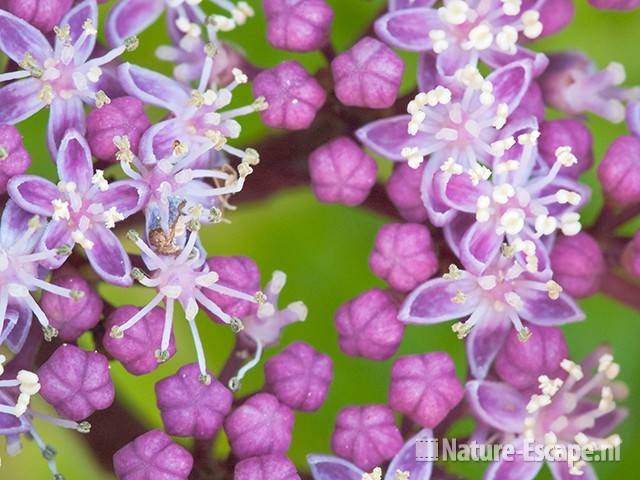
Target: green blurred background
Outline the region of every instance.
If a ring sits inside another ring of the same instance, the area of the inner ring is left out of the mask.
[[[332,317],[339,305],[367,288],[383,285],[368,271],[367,260],[377,229],[389,219],[361,209],[319,204],[307,188],[296,188],[258,203],[244,205],[228,217],[234,222],[203,229],[203,240],[208,253],[218,255],[247,255],[253,257],[261,268],[263,281],[268,281],[273,270],[280,269],[289,274],[282,301],[304,300],[310,312],[307,322],[286,328],[282,344],[304,339],[334,358],[335,380],[325,405],[316,413],[297,415],[291,458],[302,467],[309,452],[329,453],[329,440],[336,412],[347,404],[385,403],[391,360],[376,363],[344,356],[338,348]],[[593,9],[583,0],[577,0],[577,15],[570,27],[558,35],[537,43],[535,48],[545,51],[571,48],[585,50],[601,68],[612,60],[625,64],[629,85],[640,85],[640,65],[637,48],[640,43],[640,13],[613,13]],[[633,413],[638,406],[636,393],[640,387],[640,357],[634,339],[640,338],[640,317],[638,313],[603,295],[597,295],[580,303],[589,316],[585,322],[565,328],[573,359],[580,359],[601,342],[610,342],[622,367],[621,379],[629,384],[631,394],[626,404]],[[175,323],[178,351],[175,357],[152,374],[142,377],[130,376],[117,364],[111,365],[118,399],[149,428],[161,428],[153,387],[156,381],[173,373],[183,364],[196,361],[187,325],[178,315]],[[68,432],[38,421],[41,436],[58,450],[58,467],[68,480],[106,480],[115,478],[95,463],[80,434]],[[256,17],[227,37],[242,47],[252,63],[262,67],[270,67],[285,59],[295,58],[314,72],[325,64],[318,53],[293,55],[274,50],[265,42],[265,24],[259,0],[249,0],[256,10]],[[336,12],[332,40],[337,51],[344,50],[365,31],[373,18],[384,8],[386,0],[328,0]],[[398,355],[440,350],[448,351],[455,358],[460,376],[466,371],[463,345],[446,325],[430,327],[409,327]],[[622,462],[596,465],[601,479],[627,478],[640,470],[640,457],[635,453],[640,447],[640,419],[632,414],[618,431],[623,439]],[[45,146],[46,111],[19,125],[34,161],[30,172],[54,178],[55,172]],[[29,442],[19,456],[11,459],[3,452],[0,479],[48,479],[49,473],[35,445]],[[219,328],[202,315],[199,322],[210,370],[218,373],[233,345],[233,337],[229,329]],[[153,60],[153,52],[159,44],[168,43],[163,22],[159,22],[141,36],[141,48],[125,57],[132,62],[171,74],[171,65]],[[595,138],[595,155],[598,162],[611,141],[626,131],[623,125],[614,126],[590,116],[589,123]],[[142,288],[122,289],[106,286],[101,292],[114,304],[141,303],[150,298],[151,292]],[[268,131],[255,115],[243,122],[242,144],[250,145],[266,135],[279,133]],[[587,224],[591,222],[601,206],[602,196],[592,171],[583,178],[594,187],[594,199],[584,213]],[[258,367],[248,375],[240,394],[245,395],[261,387],[263,378]],[[451,467],[469,478],[481,478],[485,466],[477,464],[459,464]],[[403,91],[414,87],[416,56],[403,54],[408,66]],[[381,175],[389,174],[389,162],[382,162]],[[251,95],[246,86],[241,94],[246,101]],[[224,443],[217,448],[224,455],[229,448]],[[267,356],[277,353],[280,347],[267,351]],[[550,478],[546,468],[539,478]]]

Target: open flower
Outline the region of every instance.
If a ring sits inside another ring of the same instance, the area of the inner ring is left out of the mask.
[[[519,332],[522,341],[526,341],[530,334],[529,329],[523,324],[523,320],[542,326],[553,326],[583,320],[585,316],[573,300],[553,280],[543,281],[526,272],[514,258],[501,255],[481,272],[460,270],[454,265],[450,265],[448,273],[441,278],[428,281],[416,289],[407,297],[399,314],[399,320],[409,323],[431,324],[469,317],[453,325],[452,329],[461,339],[467,337],[467,355],[472,374],[477,378],[484,378],[499,350],[505,341],[511,325]]]
[[[8,57],[19,65],[20,69],[0,75],[0,82],[17,80],[0,89],[0,116],[4,123],[15,124],[31,116],[45,107],[50,106],[47,140],[50,151],[54,156],[67,129],[73,128],[83,133],[85,129],[85,116],[83,102],[100,107],[110,102],[109,96],[98,87],[104,66],[126,51],[137,48],[137,39],[133,38],[102,56],[90,59],[96,43],[98,13],[95,0],[85,0],[69,11],[56,29],[55,43],[53,47],[41,32],[25,21],[7,12],[0,10],[0,48]]]
[[[497,431],[505,443],[509,442],[520,448],[525,441],[541,446],[558,448],[573,445],[579,446],[585,451],[601,451],[620,446],[620,437],[610,432],[626,417],[626,410],[616,406],[616,400],[626,396],[626,385],[614,381],[620,369],[608,352],[596,351],[581,366],[565,358],[560,365],[569,375],[564,379],[539,376],[539,392],[528,398],[507,384],[488,381],[471,381],[466,384],[467,394],[474,413],[483,422]],[[512,458],[501,458],[489,466],[484,478],[495,480],[517,479],[530,480],[535,477],[544,462],[525,460],[521,454]],[[574,458],[570,454],[568,458],[547,461],[555,480],[565,480],[569,478],[596,478],[593,468],[581,458]]]
[[[146,200],[147,188],[143,183],[129,180],[108,183],[101,170],[94,171],[90,149],[85,139],[76,130],[69,130],[62,140],[57,158],[57,165],[60,181],[57,186],[41,177],[27,175],[14,177],[10,182],[8,188],[11,196],[20,207],[34,214],[52,218],[41,239],[41,248],[49,250],[65,245],[72,247],[77,243],[83,247],[91,265],[98,275],[106,281],[123,286],[130,286],[130,260],[116,235],[112,231],[116,223],[139,211]],[[61,264],[61,259],[50,258],[45,262],[49,267],[56,268]]]

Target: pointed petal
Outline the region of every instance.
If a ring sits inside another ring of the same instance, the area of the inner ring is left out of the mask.
[[[430,219],[435,226],[442,226],[453,220],[458,213],[443,202],[442,195],[442,186],[441,178],[437,176],[441,163],[434,154],[427,162],[423,175],[421,186],[421,197]]]
[[[44,60],[53,56],[53,51],[50,44],[42,33],[26,21],[4,10],[0,10],[0,49],[17,64],[22,61],[26,53],[29,53],[37,62],[42,63]]]
[[[432,42],[428,34],[432,30],[442,29],[443,25],[436,10],[428,8],[413,8],[389,12],[378,19],[375,23],[375,31],[380,38],[391,46],[405,50],[414,51],[429,51],[432,47]]]
[[[385,476],[385,480],[394,480],[397,471],[410,472],[409,478],[415,480],[430,480],[433,465],[432,461],[419,460],[417,457],[423,455],[427,458],[435,458],[435,451],[422,451],[422,449],[433,449],[433,443],[427,440],[433,439],[433,432],[429,429],[424,429],[406,442],[401,449],[392,460],[388,468]],[[424,441],[418,445],[417,441]]]
[[[30,212],[30,216],[36,214],[48,217],[53,215],[52,201],[60,197],[60,192],[56,186],[51,182],[40,177],[29,175],[13,177],[8,183],[7,188],[9,194],[14,201],[23,209]]]
[[[472,409],[479,419],[497,429],[501,431],[512,433],[521,433],[524,428],[524,421],[527,415],[526,406],[529,399],[513,387],[505,383],[487,381],[473,380],[466,383],[466,394]]]
[[[118,68],[118,75],[123,87],[127,93],[147,103],[178,113],[182,111],[189,100],[189,96],[185,90],[179,83],[174,80],[156,72],[133,65],[129,63],[125,63]]]
[[[504,239],[504,235],[498,235],[495,230],[495,224],[491,221],[481,223],[476,221],[466,232],[460,244],[460,257],[464,266],[474,272],[479,272],[484,270],[485,266],[493,260],[499,254],[501,245]]]
[[[480,186],[474,186],[469,175],[465,174],[455,175],[444,174],[440,172],[440,174],[443,178],[443,193],[442,198],[445,204],[459,211],[476,214],[477,206],[477,198],[482,194]]]
[[[530,61],[518,61],[497,69],[486,78],[493,84],[493,93],[496,99],[496,102],[505,103],[509,106],[510,113],[516,110],[520,103],[532,80],[532,65]]]
[[[159,18],[165,6],[163,0],[122,0],[113,6],[106,20],[106,34],[109,44],[113,47],[122,45],[127,37],[139,34]]]
[[[27,432],[31,427],[27,414],[19,417],[10,414],[0,413],[0,436],[9,436]],[[0,391],[0,405],[11,406],[15,406],[15,400],[4,391]]]
[[[470,281],[465,279],[457,280],[449,280],[442,278],[437,278],[426,282],[414,290],[406,299],[398,316],[399,320],[410,323],[430,324],[462,318],[471,314],[477,306],[475,300]],[[463,303],[457,303],[452,301],[459,290],[467,295],[467,300]]]
[[[320,455],[312,454],[307,456],[307,460],[314,480],[361,480],[365,472],[349,462],[337,457],[329,455]]]
[[[435,2],[435,0],[389,0],[389,10],[392,11],[402,9],[412,8],[427,7],[431,7]]]
[[[91,20],[94,27],[98,28],[98,12],[97,5],[95,0],[86,0],[79,3],[66,13],[60,23],[61,26],[70,25],[71,43],[74,45],[83,32],[83,25],[86,20]],[[85,63],[93,51],[96,43],[96,35],[89,35],[78,49],[77,47],[74,56],[75,63],[79,65]],[[56,36],[56,51],[62,47],[60,40]]]
[[[428,140],[423,133],[419,132],[415,137],[408,134],[408,125],[411,118],[408,114],[394,117],[388,118],[372,122],[368,124],[356,131],[356,135],[362,143],[376,153],[388,159],[395,161],[407,161],[401,156],[401,151],[404,147],[411,146],[421,146]]]
[[[173,153],[173,144],[176,139],[186,140],[186,136],[181,127],[181,123],[174,118],[170,118],[154,125],[147,130],[140,139],[139,146],[139,156],[144,164],[153,164],[159,159],[166,158]],[[190,149],[194,152],[195,146],[189,141],[186,142],[190,145]]]
[[[41,88],[41,82],[33,77],[12,82],[0,89],[0,117],[5,124],[15,124],[30,117],[43,108],[46,104],[38,98]]]
[[[84,109],[82,101],[77,97],[73,97],[67,100],[57,99],[52,102],[49,118],[47,133],[47,144],[52,156],[56,158],[61,141],[68,130],[75,130],[84,136],[86,128],[86,121]]]
[[[571,474],[569,471],[568,462],[564,461],[547,462],[547,463],[554,479],[555,480],[575,480],[577,477],[581,480],[597,480],[597,476],[592,466],[588,463],[582,468],[583,474],[579,476]]]
[[[28,337],[32,322],[32,310],[22,303],[16,300],[9,304],[7,315],[10,314],[15,317],[15,325],[7,337],[5,338],[4,343],[12,352],[19,353],[23,348]]]
[[[517,45],[515,54],[511,54],[495,49],[488,49],[483,52],[481,56],[482,60],[490,66],[494,68],[498,68],[509,64],[513,62],[524,60],[530,61],[532,65],[532,72],[534,77],[540,75],[546,68],[549,62],[548,57],[543,53],[535,52]]]
[[[130,276],[131,270],[131,264],[128,256],[118,238],[111,231],[100,225],[94,225],[92,229],[88,230],[85,234],[88,239],[94,243],[93,248],[85,251],[88,259],[95,272],[104,280],[115,285],[126,287],[132,285],[132,280]]]
[[[585,314],[571,297],[565,293],[561,293],[559,298],[555,300],[549,298],[547,291],[534,290],[528,288],[516,290],[524,302],[524,308],[518,313],[523,319],[540,326],[555,326],[585,320]]]
[[[452,45],[437,56],[437,70],[441,75],[450,76],[454,75],[459,70],[470,64],[474,64],[477,63],[477,57],[473,56],[471,52],[460,48],[456,45]]]
[[[94,174],[91,152],[86,140],[77,130],[68,130],[61,142],[57,159],[57,167],[60,180],[67,182],[75,182],[78,192],[86,192],[91,187],[93,174]]]
[[[40,241],[40,248],[44,250],[52,249],[64,245],[71,247],[75,245],[71,237],[71,231],[66,221],[51,221],[46,227]],[[65,256],[57,256],[50,260],[42,262],[43,266],[50,269],[57,269],[66,261],[67,257]]]
[[[5,247],[9,247],[14,245],[28,228],[28,222],[33,216],[33,214],[28,212],[20,207],[15,201],[9,200],[5,205],[0,222],[0,244]]]
[[[485,473],[484,480],[533,480],[542,467],[544,462],[538,461],[525,461],[522,454],[515,454],[507,458],[502,458],[490,464]]]
[[[505,317],[492,313],[481,313],[482,317],[472,329],[467,339],[466,347],[468,360],[471,373],[475,378],[481,379],[485,378],[498,352],[505,342],[508,333],[511,327],[511,322]],[[477,310],[474,314],[478,314]]]
[[[146,202],[148,195],[148,188],[145,183],[131,180],[124,180],[111,183],[108,190],[103,192],[98,192],[93,196],[93,201],[102,204],[105,209],[109,209],[115,207],[118,212],[122,214],[125,218],[141,210]]]

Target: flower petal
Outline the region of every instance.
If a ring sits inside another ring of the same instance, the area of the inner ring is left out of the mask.
[[[71,231],[67,222],[65,221],[52,221],[47,225],[40,241],[40,248],[43,250],[49,250],[64,245],[71,247],[73,247],[75,243],[71,237]],[[50,269],[57,269],[66,261],[67,257],[65,256],[57,256],[52,259],[42,262],[43,266]]]
[[[444,225],[443,230],[444,236],[448,246],[457,257],[460,257],[459,245],[460,245],[463,237],[467,231],[475,222],[475,217],[471,215],[461,214],[456,216],[449,222]]]
[[[478,320],[477,324],[472,328],[470,333],[467,338],[466,348],[469,365],[472,376],[479,379],[485,378],[498,352],[504,343],[511,327],[511,323],[508,318],[492,313],[480,313],[483,318]],[[478,314],[477,310],[474,314]]]
[[[460,257],[464,266],[475,273],[481,272],[485,267],[489,263],[499,254],[501,245],[503,241],[503,235],[496,234],[496,228],[494,222],[490,221],[482,223],[476,221],[466,232],[460,244]]]
[[[574,475],[569,472],[568,461],[551,461],[547,463],[554,479],[555,480],[575,480],[577,477],[581,480],[597,480],[597,476],[592,466],[588,463],[583,466],[582,471],[583,471],[582,475]]]
[[[425,7],[431,7],[435,2],[435,0],[389,0],[389,10],[391,11],[403,9]]]
[[[485,473],[484,480],[533,480],[544,464],[542,461],[525,461],[522,453],[513,455],[508,458],[502,458],[490,464]],[[516,451],[522,450],[522,446],[520,442],[520,446],[515,446]]]
[[[452,45],[441,53],[437,55],[437,59],[436,63],[438,72],[442,75],[447,76],[452,76],[459,70],[470,64],[474,65],[477,61],[477,57],[474,57],[469,50],[464,50],[456,45]]]
[[[15,201],[9,200],[5,205],[0,222],[0,245],[6,248],[15,245],[23,234],[28,228],[28,224],[33,215],[20,207]]]
[[[11,414],[4,413],[0,413],[0,436],[9,436],[27,432],[31,427],[27,414],[20,417],[17,417]],[[4,391],[0,391],[0,405],[9,406],[14,406],[16,401]]]
[[[85,21],[90,20],[96,29],[98,25],[98,12],[97,5],[95,0],[86,0],[79,3],[66,13],[60,22],[60,26],[64,26],[69,25],[70,28],[71,42],[75,47],[74,60],[77,65],[83,64],[89,57],[94,49],[96,41],[96,35],[88,35],[82,44],[76,47],[76,43],[82,34]],[[62,48],[62,43],[56,36],[56,42],[55,47],[57,51]]]
[[[441,161],[433,154],[429,160],[428,160],[423,174],[421,186],[421,197],[430,219],[435,226],[442,226],[453,220],[458,213],[443,202],[442,195],[442,185],[441,178],[437,174],[441,165]]]
[[[561,293],[558,299],[554,300],[549,297],[548,292],[527,288],[525,289],[518,289],[517,291],[524,303],[524,308],[518,312],[523,319],[540,326],[555,326],[585,320],[585,314],[571,297],[565,293]]]
[[[320,455],[312,454],[307,456],[307,460],[314,480],[361,480],[365,472],[349,462],[341,458],[329,455]]]
[[[527,415],[526,406],[529,400],[523,394],[510,385],[498,382],[475,380],[467,382],[465,386],[467,398],[472,409],[479,419],[497,429],[501,431],[512,433],[521,433],[524,428],[524,422]]]
[[[436,57],[431,53],[427,53],[420,55],[418,66],[417,83],[420,92],[427,92],[437,86],[440,79],[438,75],[436,64]]]
[[[128,94],[138,98],[146,103],[161,107],[176,113],[181,112],[189,100],[189,96],[184,88],[176,81],[154,71],[142,68],[129,63],[125,63],[118,68],[118,76],[123,87]]]
[[[86,129],[86,121],[84,109],[82,101],[77,97],[73,97],[67,100],[63,100],[58,98],[53,101],[49,117],[47,133],[47,142],[51,155],[55,158],[63,138],[68,130],[75,130],[81,134],[84,134]]]
[[[67,182],[75,182],[78,192],[86,192],[91,186],[94,172],[90,148],[85,138],[77,130],[68,130],[61,142],[57,158],[57,167],[60,180]]]
[[[442,278],[437,278],[426,282],[414,290],[405,300],[398,317],[402,321],[410,323],[430,324],[462,318],[471,314],[475,309],[477,305],[471,289],[470,280],[450,280]],[[459,290],[468,295],[466,302],[458,303],[451,300]]]
[[[361,142],[377,154],[394,161],[407,161],[401,154],[401,150],[405,147],[410,146],[419,146],[428,140],[420,131],[415,137],[408,134],[408,125],[411,118],[409,115],[401,115],[372,122],[368,124],[356,131],[356,135]]]
[[[413,8],[389,12],[378,19],[375,23],[375,31],[380,38],[391,46],[405,50],[414,51],[429,51],[432,47],[432,42],[429,36],[429,31],[443,28],[443,24],[436,10],[428,8]]]
[[[15,176],[8,182],[7,189],[10,196],[21,208],[29,212],[31,217],[34,214],[49,217],[53,215],[52,201],[60,197],[60,192],[54,184],[47,180],[40,177],[29,175]]]
[[[516,46],[516,51],[513,55],[496,49],[488,49],[482,52],[481,57],[483,61],[493,68],[498,68],[517,61],[526,60],[531,62],[533,76],[538,76],[545,70],[549,62],[548,57],[543,53],[535,52],[517,45]]]
[[[487,78],[493,85],[493,93],[498,103],[507,103],[510,113],[516,110],[520,103],[532,80],[532,65],[530,61],[517,61],[493,71]]]
[[[118,212],[122,214],[125,218],[141,210],[146,202],[148,195],[148,188],[145,183],[131,180],[122,180],[110,184],[108,190],[97,192],[93,198],[93,202],[101,203],[106,210],[115,207]]]
[[[105,281],[116,285],[125,287],[132,285],[132,280],[130,276],[131,270],[131,264],[128,256],[119,240],[113,232],[100,225],[95,225],[85,233],[85,237],[94,243],[92,248],[85,251],[88,259],[95,272]]]
[[[13,15],[6,11],[0,9],[0,49],[17,64],[22,61],[26,53],[29,53],[35,60],[41,64],[44,60],[53,56],[53,51],[50,44],[41,32],[23,19]]]
[[[459,211],[470,213],[475,213],[477,209],[477,200],[481,193],[481,189],[473,184],[469,175],[464,174],[456,175],[445,174],[441,172],[437,172],[442,178],[442,199],[444,203]]]
[[[164,10],[165,4],[163,0],[121,0],[112,8],[107,17],[106,22],[106,34],[109,44],[113,47],[119,46],[123,44],[126,38],[140,33],[157,20]]]
[[[435,458],[436,453],[434,450],[434,442],[429,442],[433,437],[433,432],[429,429],[424,429],[406,442],[399,452],[395,456],[392,460],[388,468],[385,476],[385,480],[394,480],[397,471],[405,472],[409,472],[409,478],[416,480],[428,480],[431,476],[433,465],[432,461],[426,461],[417,458],[419,453],[424,453],[426,458]],[[417,445],[418,440],[424,440],[425,451],[421,451],[422,446]]]
[[[15,124],[30,117],[44,107],[45,103],[37,97],[41,89],[41,82],[33,78],[28,78],[13,82],[1,88],[0,89],[0,118],[4,124]]]
[[[32,313],[31,309],[20,301],[16,300],[10,302],[7,311],[7,317],[11,316],[15,318],[15,324],[11,331],[0,344],[6,345],[12,352],[17,353],[21,352],[28,338],[32,322]]]
[[[173,153],[173,144],[176,139],[185,139],[185,135],[181,127],[181,123],[174,118],[170,118],[154,125],[147,130],[140,139],[139,146],[139,155],[144,164],[153,164],[159,159],[166,158]],[[189,141],[191,152],[195,151],[196,147],[193,142]]]

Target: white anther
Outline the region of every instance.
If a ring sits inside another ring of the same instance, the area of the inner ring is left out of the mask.
[[[491,143],[490,147],[492,152],[495,156],[500,157],[515,144],[515,139],[512,137],[507,137],[507,138],[495,141]]]
[[[558,391],[563,384],[563,382],[560,378],[550,379],[547,375],[542,375],[538,377],[539,387],[543,394],[547,395],[551,397]]]
[[[504,184],[494,187],[492,193],[492,197],[495,202],[499,204],[507,204],[510,198],[514,197],[515,193],[514,187],[510,184]]]
[[[519,14],[521,8],[522,0],[502,0],[502,9],[505,15],[511,16],[515,16]]]
[[[510,54],[515,54],[517,50],[516,46],[518,39],[518,31],[513,26],[507,25],[502,27],[502,29],[496,36],[496,44],[500,50]]]
[[[626,78],[626,74],[625,67],[621,63],[615,62],[611,62],[605,69],[610,73],[611,77],[611,81],[614,85],[618,85],[623,84]]]
[[[236,83],[240,84],[244,84],[248,82],[248,77],[241,69],[237,68],[233,68],[232,70],[232,74]]]
[[[525,146],[533,146],[537,145],[537,141],[540,136],[540,132],[536,130],[526,133],[520,134],[518,137],[518,144]]]
[[[445,273],[443,276],[444,279],[451,280],[457,280],[461,278],[462,278],[462,273],[459,268],[455,265],[454,264],[450,264],[448,269],[448,273]]]
[[[558,225],[557,218],[545,215],[540,215],[536,217],[535,224],[535,229],[537,234],[541,236],[544,235],[551,235],[556,229]]]
[[[581,231],[582,226],[580,222],[580,214],[576,212],[568,212],[563,214],[560,218],[561,229],[562,233],[566,236],[573,236],[577,234]]]
[[[495,100],[493,93],[493,84],[488,81],[483,81],[481,88],[481,94],[479,98],[481,104],[485,106],[489,106],[493,104]]]
[[[578,381],[581,380],[584,376],[582,368],[574,362],[568,359],[563,359],[560,364],[561,368],[567,372],[572,378]]]
[[[508,304],[515,309],[519,311],[523,309],[524,307],[524,303],[522,299],[517,293],[513,292],[507,292],[504,296],[504,298],[507,303]]]
[[[520,208],[509,208],[500,218],[500,225],[498,228],[498,233],[505,233],[509,235],[516,235],[523,230],[525,222],[525,213]]]
[[[462,25],[467,19],[467,15],[469,11],[469,6],[465,1],[459,0],[453,0],[444,6],[438,9],[438,13],[441,19],[446,22],[453,25]]]
[[[444,52],[449,46],[446,35],[446,31],[436,29],[429,32],[429,36],[432,42],[432,47],[433,51],[437,54]]]
[[[542,394],[542,395],[533,394],[529,402],[526,407],[526,409],[529,413],[533,413],[550,404],[552,399],[547,395]]]
[[[97,83],[100,79],[103,73],[101,68],[97,66],[93,66],[87,71],[86,75],[87,79],[93,83]]]
[[[490,169],[485,166],[481,164],[475,164],[472,169],[467,172],[470,177],[472,183],[475,187],[482,181],[489,179],[492,173]]]
[[[54,221],[65,220],[69,220],[70,218],[69,203],[61,199],[54,199],[51,203],[54,210],[52,218]]]
[[[491,202],[489,197],[485,195],[480,195],[477,200],[476,205],[477,209],[476,210],[476,220],[481,223],[489,221],[491,215],[491,211],[489,207]]]
[[[463,44],[463,48],[479,50],[479,51],[488,49],[493,42],[493,35],[490,27],[487,23],[483,23],[478,25],[471,30],[468,35],[468,41]]]
[[[98,169],[98,171],[97,169],[92,177],[92,184],[98,186],[99,190],[103,192],[108,190],[109,186],[108,181],[104,178],[104,174],[103,170]]]
[[[572,148],[569,146],[559,146],[555,151],[556,161],[560,163],[562,166],[569,167],[577,163],[577,159],[572,152]]]
[[[495,165],[494,170],[495,173],[500,174],[506,173],[518,170],[520,166],[520,162],[516,160],[506,160],[508,161],[501,162]]]
[[[560,296],[561,292],[562,294],[563,289],[558,283],[552,280],[550,280],[546,282],[545,286],[546,286],[549,298],[553,300],[557,300]]]
[[[81,230],[75,230],[71,236],[74,242],[82,246],[86,250],[90,250],[94,247],[94,242],[88,239]]]
[[[419,152],[419,147],[404,147],[401,152],[402,157],[408,161],[408,164],[411,168],[416,169],[419,167],[424,160],[424,158]]]
[[[521,17],[522,22],[524,27],[523,32],[526,37],[530,39],[534,39],[538,37],[542,33],[543,29],[543,24],[539,21],[540,15],[538,11],[534,10],[528,10],[523,13]]]
[[[493,122],[494,127],[499,130],[503,128],[507,121],[509,113],[509,106],[505,103],[499,103],[496,111],[496,115]]]
[[[458,175],[463,174],[464,170],[463,166],[457,163],[453,157],[449,157],[443,164],[440,168],[441,171],[447,173],[451,175]]]
[[[115,206],[113,206],[107,210],[103,214],[103,220],[106,228],[111,229],[115,227],[116,223],[125,219],[124,215],[119,212]]]

